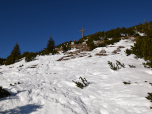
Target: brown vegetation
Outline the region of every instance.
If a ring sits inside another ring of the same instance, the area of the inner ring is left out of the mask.
[[[103,56],[107,56],[108,54],[97,53],[94,55]]]
[[[33,65],[30,67],[27,68],[37,68],[35,67],[39,64],[35,65]]]

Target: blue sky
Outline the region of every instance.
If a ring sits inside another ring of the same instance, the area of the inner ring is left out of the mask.
[[[45,49],[50,36],[51,35],[55,42],[55,45],[57,45],[67,41],[74,40],[79,40],[82,36],[82,32],[78,32],[83,28],[87,30],[84,33],[85,37],[87,35],[93,34],[99,31],[105,31],[119,27],[123,27],[123,26],[127,28],[144,22],[146,18],[147,22],[152,21],[152,0],[93,0],[0,0],[0,58],[5,58],[10,54],[17,41],[19,45],[22,53],[26,51],[32,52],[36,52]]]

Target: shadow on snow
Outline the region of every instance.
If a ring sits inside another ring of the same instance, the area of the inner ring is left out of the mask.
[[[4,111],[0,111],[0,114],[30,114],[31,112],[38,111],[36,110],[42,108],[42,106],[41,105],[29,104],[28,105],[22,106],[12,109]]]

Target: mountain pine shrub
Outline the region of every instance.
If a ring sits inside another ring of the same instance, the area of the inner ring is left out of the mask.
[[[82,83],[80,82],[76,82],[72,80],[76,85],[78,87],[82,89],[87,86],[88,86],[87,80],[84,78],[84,80],[81,76],[79,79],[81,79]]]
[[[35,59],[37,55],[37,54],[32,52],[28,54],[27,54],[25,58],[25,61],[28,62],[35,60],[37,59]]]
[[[132,65],[127,65],[131,68],[136,68],[136,67]]]
[[[117,63],[115,63],[119,65],[124,68],[125,68],[125,65],[121,63],[119,62],[121,61],[116,60]]]
[[[133,45],[131,49],[132,49],[132,54],[134,54],[139,58],[143,58],[148,62],[146,64],[150,66],[152,69],[152,50],[151,52],[152,48],[152,38],[149,36],[145,36],[141,37],[141,36],[137,38],[136,43],[134,43],[134,47]]]
[[[112,70],[117,70],[121,68],[119,67],[117,63],[116,65],[109,61],[108,62],[108,63],[110,67]]]
[[[144,98],[146,98],[151,101],[149,102],[152,102],[152,93],[149,93],[148,91],[148,96]],[[152,107],[149,108],[152,109]]]
[[[112,70],[117,70],[121,68],[121,67],[125,68],[125,65],[116,60],[116,65],[109,61],[108,62],[109,65]]]
[[[7,97],[11,95],[8,91],[4,89],[0,86],[0,99],[6,97]]]
[[[127,56],[128,56],[133,52],[129,49],[126,49],[125,54],[126,52]]]
[[[130,80],[129,82],[122,82],[125,84],[131,84]]]

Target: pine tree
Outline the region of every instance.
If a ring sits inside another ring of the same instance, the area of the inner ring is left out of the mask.
[[[20,56],[21,54],[20,49],[18,44],[16,42],[16,44],[11,53],[11,55],[12,55],[16,57]]]
[[[0,58],[0,65],[3,65],[6,60],[7,59]]]
[[[16,42],[16,44],[11,53],[7,58],[5,64],[8,65],[15,63],[19,56],[21,56],[21,54],[20,49],[18,44]]]
[[[65,52],[68,51],[68,48],[64,45],[62,49],[64,53]]]
[[[52,36],[50,36],[50,38],[47,44],[47,48],[45,48],[46,53],[49,54],[50,53],[54,50],[55,46],[54,39],[53,41]]]

